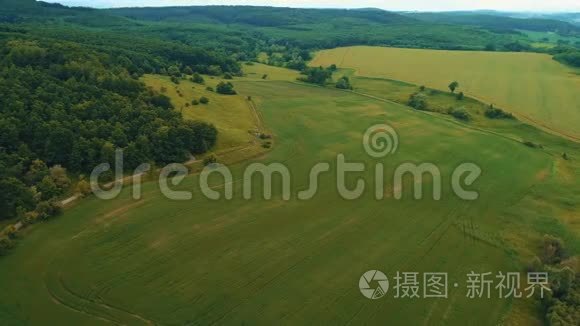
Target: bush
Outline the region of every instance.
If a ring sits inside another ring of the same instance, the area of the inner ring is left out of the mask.
[[[456,97],[457,100],[463,100],[464,98],[464,94],[465,93],[461,92],[457,94]]]
[[[428,110],[427,96],[425,94],[421,93],[415,93],[410,96],[408,103],[408,105],[418,110]]]
[[[171,79],[171,83],[172,82],[175,84],[180,84],[180,79],[177,77],[173,76],[169,79]]]
[[[468,111],[464,108],[458,108],[456,109],[451,109],[449,113],[451,115],[455,118],[464,121],[468,121],[472,118],[471,117]]]
[[[14,247],[14,245],[13,241],[6,237],[0,237],[0,256],[5,255]]]
[[[262,77],[263,80],[266,80],[268,78],[268,74],[264,74]]]
[[[16,236],[16,232],[17,234],[16,228],[12,225],[8,225],[10,226],[5,227],[3,231],[0,234],[0,236],[4,236],[10,239],[14,239]]]
[[[533,142],[529,141],[523,141],[523,144],[528,147],[533,148],[540,148],[540,149],[544,147],[540,144],[537,144]]]
[[[206,97],[202,96],[199,101],[199,103],[203,104],[207,104],[209,103],[209,99]]]
[[[34,211],[29,211],[31,212],[26,212],[23,217],[22,221],[24,225],[31,225],[37,222],[38,220],[38,213],[37,213]]]
[[[564,244],[562,240],[556,237],[548,235],[544,235],[543,240],[543,255],[542,259],[544,263],[549,264],[553,264],[560,263],[566,256]]]
[[[217,163],[217,158],[213,155],[211,155],[207,157],[203,160],[203,165],[206,166]]]
[[[336,88],[341,89],[343,89],[352,90],[353,88],[348,77],[346,76],[344,76],[340,78],[336,84]]]
[[[234,87],[232,83],[230,82],[223,82],[223,81],[219,83],[216,88],[217,93],[225,95],[236,95],[237,93],[234,89]]]
[[[195,83],[200,84],[204,84],[205,82],[204,78],[199,74],[198,73],[194,73],[190,80]]]
[[[233,79],[233,76],[229,73],[225,73],[224,75],[224,79],[229,80]]]
[[[192,101],[192,105],[196,106],[200,104],[198,100],[197,99],[193,99]]]
[[[498,108],[493,108],[495,107],[491,104],[485,112],[485,116],[488,118],[493,119],[515,119],[513,115],[502,110]]]
[[[212,92],[214,92],[214,88],[209,86],[205,88],[207,89],[205,90]]]
[[[528,272],[539,272],[543,271],[543,265],[540,259],[536,256],[535,256],[527,263],[526,270]]]
[[[38,218],[42,220],[47,220],[52,217],[59,215],[62,213],[62,208],[59,203],[53,200],[49,201],[43,201],[38,204],[35,211],[38,215]]]

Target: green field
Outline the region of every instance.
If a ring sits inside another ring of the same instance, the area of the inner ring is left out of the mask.
[[[197,177],[190,176],[177,188],[194,191],[194,200],[177,202],[163,198],[155,182],[146,183],[142,200],[133,201],[127,188],[117,200],[106,202],[93,198],[86,199],[57,219],[27,230],[17,248],[0,262],[0,317],[3,325],[38,324],[147,324],[348,324],[418,324],[437,323],[458,325],[469,319],[492,326],[504,319],[513,302],[497,299],[465,299],[466,272],[521,271],[521,254],[547,230],[577,244],[577,233],[566,228],[566,222],[548,214],[566,205],[554,199],[575,201],[579,195],[577,177],[566,173],[578,163],[561,161],[555,153],[568,146],[578,153],[578,147],[530,129],[522,132],[544,137],[548,150],[530,149],[517,141],[394,104],[347,92],[284,82],[235,81],[240,96],[252,95],[277,144],[262,162],[283,162],[291,169],[293,194],[306,188],[310,167],[321,161],[333,162],[338,153],[344,153],[348,161],[363,161],[370,167],[379,162],[365,154],[361,144],[363,132],[372,124],[389,123],[401,137],[398,152],[381,160],[390,172],[401,162],[434,162],[442,171],[443,199],[412,200],[412,181],[406,179],[403,200],[392,199],[392,176],[387,171],[383,200],[374,200],[374,191],[368,190],[360,200],[346,201],[337,195],[334,176],[330,173],[320,176],[320,190],[312,201],[282,200],[276,190],[273,200],[241,200],[241,171],[247,163],[234,166],[235,200],[214,202],[203,198],[195,186]],[[392,299],[392,291],[382,300],[371,301],[359,294],[358,278],[369,269],[383,270],[391,279],[396,271],[449,272],[450,282],[459,282],[459,289],[450,288],[449,299]],[[477,163],[485,172],[473,187],[480,192],[480,200],[465,203],[450,192],[450,172],[465,160]],[[368,189],[374,189],[372,168],[357,175],[366,180]],[[560,189],[564,179],[571,183],[565,192]],[[425,192],[432,190],[430,179],[425,180]],[[535,315],[526,314],[524,322],[534,321]],[[350,187],[357,181],[352,177],[347,179]],[[557,204],[546,207],[544,201]],[[223,181],[214,179],[216,187]]]
[[[578,71],[553,61],[549,55],[532,53],[518,53],[447,51],[406,49],[357,46],[320,51],[310,64],[314,66],[335,64],[343,68],[354,68],[359,76],[382,77],[404,81],[419,85],[424,85],[445,91],[450,82],[455,80],[460,83],[460,91],[507,110],[530,122],[580,140],[580,79]]]

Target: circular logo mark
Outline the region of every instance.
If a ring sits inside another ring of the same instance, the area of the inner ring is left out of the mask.
[[[362,294],[367,298],[374,300],[379,299],[386,295],[389,287],[389,282],[386,275],[382,272],[377,270],[371,270],[364,273],[361,277],[359,281],[359,287]],[[372,284],[376,287],[371,287],[371,282],[375,282]]]
[[[391,126],[384,124],[375,125],[367,129],[363,137],[363,145],[367,154],[374,158],[382,158],[397,151],[399,141],[397,132]]]

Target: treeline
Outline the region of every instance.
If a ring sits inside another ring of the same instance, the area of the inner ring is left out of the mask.
[[[193,153],[203,153],[215,145],[217,132],[213,126],[202,122],[184,121],[165,95],[154,93],[136,79],[140,72],[129,69],[136,61],[100,52],[78,44],[52,41],[19,39],[4,40],[0,41],[0,149],[0,219],[23,218],[27,212],[36,212],[37,217],[58,212],[53,200],[67,191],[71,183],[61,180],[68,179],[67,172],[76,176],[89,173],[99,163],[114,163],[115,148],[124,149],[124,167],[128,172],[142,163],[157,163],[184,162]]]
[[[546,32],[554,32],[563,35],[580,35],[580,27],[567,22],[552,19],[534,18],[514,18],[505,16],[485,14],[479,14],[471,12],[446,12],[442,13],[412,13],[406,14],[407,16],[425,21],[449,24],[470,25],[484,28],[493,32],[506,33],[518,33],[517,30],[524,30]]]
[[[202,7],[130,8],[108,10],[108,12],[130,19],[151,21],[175,28],[163,31],[158,27],[143,27],[138,29],[160,35],[165,34],[186,43],[197,42],[200,33],[213,35],[216,30],[220,30],[222,35],[228,35],[234,42],[221,42],[226,47],[232,44],[239,45],[238,51],[247,54],[263,51],[274,44],[291,49],[311,50],[353,45],[371,45],[419,48],[476,50],[484,48],[487,43],[504,44],[514,41],[512,36],[480,29],[476,27],[447,25],[420,21],[387,11],[366,9],[356,10],[277,8],[265,7],[218,6]],[[215,35],[214,39],[225,40],[224,36]],[[208,28],[211,23],[215,30]]]
[[[553,59],[564,64],[569,65],[575,67],[580,67],[580,50],[574,49],[568,49],[570,50],[563,51],[554,55]]]

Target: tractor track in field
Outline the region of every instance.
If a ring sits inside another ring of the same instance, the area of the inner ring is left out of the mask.
[[[144,317],[140,315],[122,308],[116,307],[103,302],[98,302],[84,297],[76,293],[68,288],[65,283],[60,272],[56,272],[56,275],[45,275],[44,284],[47,291],[52,301],[57,304],[65,307],[73,311],[116,325],[158,325],[158,323]],[[46,279],[48,277],[53,277],[53,281],[58,285],[58,290],[54,289]],[[69,301],[74,300],[79,302],[78,306]],[[88,307],[84,309],[79,305],[87,305]],[[57,294],[58,291],[62,291],[64,295]],[[64,298],[65,295],[70,297],[70,299]]]

